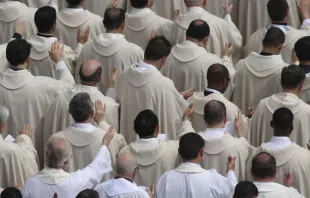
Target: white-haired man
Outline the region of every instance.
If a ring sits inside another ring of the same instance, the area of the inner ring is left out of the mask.
[[[36,175],[29,178],[25,183],[23,187],[22,192],[24,198],[32,198],[53,197],[54,193],[57,192],[59,198],[75,197],[81,191],[88,188],[93,188],[98,185],[104,174],[112,170],[110,154],[107,147],[112,139],[114,135],[113,129],[111,127],[105,136],[104,136],[101,147],[95,159],[85,168],[72,173],[65,172],[69,165],[69,161],[72,156],[72,148],[70,143],[66,139],[57,137],[50,139],[45,148],[46,162],[46,167]]]
[[[18,184],[23,185],[25,180],[30,176],[37,173],[39,171],[37,161],[37,153],[35,149],[32,141],[30,137],[32,133],[32,130],[29,125],[25,125],[22,130],[20,135],[16,138],[14,142],[11,142],[6,139],[4,141],[1,133],[5,126],[9,116],[9,109],[4,106],[0,106],[0,176],[0,186],[6,188],[4,187],[14,186]]]

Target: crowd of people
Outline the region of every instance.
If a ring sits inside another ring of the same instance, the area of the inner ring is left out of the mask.
[[[103,0],[3,0],[0,5],[0,198],[224,198],[310,198],[309,178],[310,174],[310,43],[310,0]]]

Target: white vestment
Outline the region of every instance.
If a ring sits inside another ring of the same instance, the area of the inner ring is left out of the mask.
[[[176,89],[171,80],[163,76],[154,66],[141,62],[141,63],[133,65],[121,73],[116,84],[116,89],[121,106],[120,129],[120,133],[123,134],[128,143],[132,142],[136,140],[136,135],[133,129],[134,120],[141,111],[148,109],[153,110],[158,117],[159,120],[160,132],[166,134],[168,140],[175,140],[178,133],[175,126],[176,122],[182,118],[184,112],[187,108],[188,104]]]
[[[157,185],[156,193],[157,197],[164,198],[201,198],[206,196],[209,198],[224,198],[228,197],[234,190],[237,180],[234,172],[230,170],[227,174],[227,178],[223,177],[214,170],[208,170],[201,168],[201,166],[197,164],[187,163],[183,163],[176,168],[176,169],[166,172],[160,179]]]
[[[173,20],[173,17],[175,10],[179,9],[181,14],[186,12],[186,6],[183,0],[168,0],[170,1],[164,0],[156,0],[153,5],[152,8],[153,11],[158,15],[167,19],[169,19]],[[129,1],[131,0],[127,0]]]
[[[310,101],[310,73],[307,73],[306,76],[306,78],[302,88],[302,90],[299,97],[306,103],[309,101]]]
[[[103,25],[103,21],[102,17],[99,16],[81,8],[71,9],[72,8],[67,8],[57,14],[57,22],[56,35],[59,40],[66,45],[72,48],[73,49],[75,49],[78,44],[77,41],[78,29],[80,28],[81,31],[85,31],[87,27],[90,27],[90,30],[88,40],[92,40],[97,36],[102,33],[106,31]]]
[[[24,198],[32,198],[53,197],[54,193],[57,192],[59,198],[74,198],[80,192],[85,189],[89,188],[91,189],[98,185],[103,175],[108,172],[112,171],[111,163],[110,154],[106,146],[102,146],[99,151],[94,161],[85,168],[81,170],[71,173],[66,172],[61,169],[46,168],[41,171],[36,175],[29,178],[25,183],[22,190],[22,194]]]
[[[25,180],[29,177],[37,173],[39,169],[37,162],[37,153],[33,145],[32,141],[30,137],[26,135],[19,135],[13,143],[9,143],[3,140],[2,136],[0,134],[0,171],[1,175],[0,180],[0,186],[5,188],[15,186],[18,184],[22,186]]]
[[[281,55],[271,55],[269,56],[261,55],[253,51],[247,58],[239,61],[235,67],[237,71],[235,77],[234,81],[235,87],[233,97],[233,101],[245,114],[250,107],[255,109],[261,100],[274,94],[278,93],[282,91],[281,82],[281,74],[283,67],[289,66],[283,60]]]
[[[291,187],[289,188],[280,184],[273,182],[254,182],[254,183],[258,189],[259,194],[257,198],[299,198],[305,198],[304,196],[299,193],[298,192],[297,190]]]
[[[98,193],[99,194],[99,198],[121,198],[119,197],[126,198],[149,198],[149,195],[143,190],[136,185],[136,184],[129,181],[123,178],[120,178],[116,179],[111,179],[105,182],[98,185],[95,189]]]
[[[172,49],[170,54],[167,59],[161,71],[163,75],[171,79],[174,83],[176,89],[180,92],[190,89],[194,89],[194,90],[199,92],[204,90],[208,86],[207,79],[207,73],[210,66],[216,63],[224,64],[228,70],[230,75],[231,81],[228,88],[224,94],[226,98],[230,98],[232,94],[233,90],[233,81],[235,73],[235,69],[233,67],[229,57],[225,56],[221,59],[217,56],[213,54],[207,52],[205,48],[199,46],[195,43],[191,41],[187,40],[179,44],[175,45]]]
[[[127,41],[124,35],[120,34],[106,33],[107,34],[102,34],[97,37],[92,41],[88,42],[84,45],[79,57],[75,71],[75,77],[76,83],[80,83],[79,71],[81,66],[85,61],[90,60],[96,60],[100,62],[103,70],[102,75],[102,79],[99,85],[100,91],[105,94],[108,88],[108,82],[109,74],[115,66],[118,70],[118,74],[123,70],[138,62],[142,60],[144,56],[143,50],[138,46],[134,44]]]

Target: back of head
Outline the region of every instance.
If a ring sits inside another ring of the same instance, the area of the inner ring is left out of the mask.
[[[269,0],[268,5],[267,3],[267,8],[269,16],[272,22],[273,21],[280,21],[284,20],[287,14],[288,8],[289,10],[289,4],[288,6],[287,0]]]
[[[263,47],[278,47],[283,45],[285,41],[285,35],[281,29],[275,27],[271,27],[266,33],[262,43],[263,43]]]
[[[228,70],[224,65],[216,63],[210,66],[207,72],[207,77],[208,85],[219,85],[221,84],[226,80],[230,81],[229,71]]]
[[[204,110],[204,117],[203,115],[206,124],[210,127],[215,126],[220,124],[225,120],[226,112],[226,107],[222,102],[218,101],[212,100],[205,105]]]
[[[274,135],[277,136],[285,136],[289,137],[293,129],[293,124],[294,116],[290,109],[284,107],[277,109],[273,114],[273,119],[271,123],[271,124],[274,129]]]
[[[194,6],[203,6],[204,5],[206,0],[185,0],[186,7],[187,6],[189,7]]]
[[[134,122],[134,129],[135,131],[139,136],[141,138],[153,136],[157,127],[159,122],[158,119],[157,115],[151,110],[145,110],[141,112],[140,112],[136,118]]]
[[[163,36],[156,36],[150,40],[145,50],[145,52],[144,56],[145,60],[153,61],[157,61],[160,59],[169,55],[171,51],[171,45],[169,41]]]
[[[258,154],[253,158],[252,163],[251,172],[254,179],[264,179],[275,178],[276,174],[276,161],[275,157],[270,154],[265,152],[262,152]]]
[[[51,31],[53,27],[56,23],[56,11],[53,7],[49,6],[39,8],[36,12],[34,18],[36,26],[38,30],[38,32],[43,33],[47,33]]]
[[[9,188],[4,189],[1,194],[1,197],[0,198],[21,198],[23,197],[20,191],[21,190],[16,189],[18,188],[11,187],[7,187]]]
[[[112,30],[119,29],[124,22],[125,20],[125,11],[119,8],[110,8],[105,11],[103,23],[106,29],[108,30]]]
[[[134,8],[145,8],[147,6],[148,0],[130,0],[131,6]]]
[[[208,24],[203,20],[197,19],[199,20],[195,20],[190,23],[189,27],[186,32],[186,36],[187,38],[191,38],[199,41],[203,41],[204,39],[210,35],[210,29]]]
[[[283,68],[281,75],[281,86],[285,89],[291,90],[299,88],[304,82],[306,76],[304,71],[301,67],[294,65],[290,65],[290,66]]]
[[[80,67],[79,74],[81,80],[81,84],[86,85],[94,85],[101,81],[102,71],[103,70],[99,62],[98,61],[90,60],[88,61],[87,61]]]
[[[256,198],[258,195],[258,189],[257,189],[256,185],[251,182],[247,181],[241,181],[236,185],[233,198]]]
[[[9,109],[5,106],[1,106],[0,104],[0,124],[6,124],[6,123],[8,119],[10,114]]]
[[[80,92],[82,93],[79,93],[72,98],[69,104],[69,112],[75,121],[76,122],[82,122],[87,121],[91,116],[92,111],[93,113],[93,103],[88,93]]]
[[[75,197],[78,198],[99,198],[99,196],[98,192],[92,189],[86,189],[82,191]]]
[[[138,165],[137,166],[137,161],[135,156],[130,152],[126,151],[128,152],[122,152],[117,156],[116,163],[116,175],[122,177],[131,177],[133,172],[134,172]]]
[[[72,7],[73,5],[75,7],[80,5],[82,1],[83,0],[66,0],[68,4],[68,5]]]
[[[296,55],[300,62],[301,61],[310,61],[310,36],[307,36],[300,39],[296,42],[294,47],[296,54]]]
[[[196,159],[198,156],[200,151],[204,148],[205,144],[204,140],[201,136],[196,133],[190,132],[192,133],[188,133],[182,136],[179,141],[179,147],[178,151],[183,161],[188,161]]]
[[[25,63],[28,58],[29,58],[31,50],[31,46],[26,40],[22,39],[16,39],[9,42],[6,49],[6,57],[11,66],[17,66]]]

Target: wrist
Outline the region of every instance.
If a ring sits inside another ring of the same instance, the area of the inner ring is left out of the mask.
[[[99,118],[101,119],[95,119],[95,121],[97,124],[98,126],[101,122],[105,121],[104,118]]]

